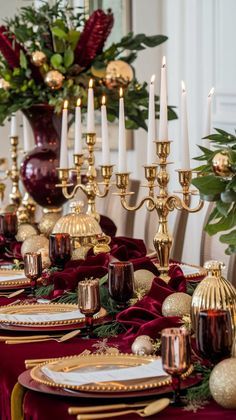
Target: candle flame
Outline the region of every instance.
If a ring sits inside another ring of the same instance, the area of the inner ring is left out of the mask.
[[[68,104],[69,104],[68,100],[65,100],[64,103],[63,108],[66,109],[68,108]]]
[[[102,97],[102,105],[105,105],[106,103],[106,98],[104,94]]]
[[[167,57],[163,56],[162,61],[162,67],[166,67],[166,58]]]
[[[215,90],[215,89],[216,88],[212,87],[209,92],[208,97],[210,97],[214,94]]]
[[[77,107],[80,107],[81,105],[81,101],[82,103],[81,98],[78,98],[77,101]]]
[[[93,88],[93,79],[90,79],[89,82],[89,88]]]
[[[119,94],[120,98],[124,97],[123,96],[123,89],[124,88],[120,87]]]
[[[182,79],[181,84],[183,94],[185,91],[186,93],[186,89],[184,81]]]
[[[156,77],[154,73],[151,77],[151,84],[153,84],[155,80],[155,76]]]

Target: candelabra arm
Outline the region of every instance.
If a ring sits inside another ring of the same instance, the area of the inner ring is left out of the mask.
[[[129,206],[129,205],[126,200],[126,196],[122,194],[118,194],[120,195],[120,200],[123,207],[124,208],[129,211],[134,211],[138,210],[142,207],[145,202],[148,202],[149,204],[148,209],[149,211],[153,211],[155,208],[155,199],[151,197],[146,197],[141,200],[140,203],[135,206]]]
[[[174,209],[181,210],[183,209],[190,213],[195,213],[201,210],[204,204],[204,203],[201,199],[199,202],[197,206],[192,208],[183,200],[181,200],[181,198],[175,195],[170,195],[166,200],[166,206],[168,210],[169,211],[173,211]]]

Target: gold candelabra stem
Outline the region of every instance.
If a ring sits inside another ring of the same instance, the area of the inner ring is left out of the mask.
[[[200,200],[196,207],[190,208],[190,197],[193,192],[190,188],[192,177],[192,170],[178,170],[179,182],[182,188],[180,192],[183,198],[176,195],[169,194],[168,190],[168,186],[170,178],[167,169],[168,162],[167,160],[170,153],[170,141],[158,141],[156,144],[156,152],[159,159],[159,170],[157,170],[157,165],[145,165],[144,167],[147,184],[143,186],[149,189],[148,195],[143,198],[136,206],[129,206],[125,198],[131,193],[128,191],[129,173],[116,173],[116,185],[119,191],[118,193],[122,206],[129,211],[137,211],[146,201],[148,211],[156,210],[158,215],[158,224],[157,231],[154,237],[153,241],[159,263],[160,276],[167,282],[169,281],[168,270],[169,272],[169,263],[171,248],[173,240],[168,228],[168,214],[175,209],[187,211],[191,213],[198,212],[203,206],[203,201]],[[158,184],[159,190],[155,196],[155,188]]]
[[[10,199],[10,203],[14,205],[17,209],[18,208],[21,202],[22,198],[22,196],[19,189],[19,182],[20,176],[18,168],[18,136],[12,136],[10,137],[11,149],[11,154],[12,164],[11,169],[7,171],[7,175],[8,175],[12,182],[12,186],[10,196],[9,194]]]

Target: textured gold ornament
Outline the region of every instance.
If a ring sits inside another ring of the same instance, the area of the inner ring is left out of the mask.
[[[45,213],[40,221],[38,226],[41,233],[47,237],[51,234],[54,227],[56,223],[60,217],[61,216],[60,213]]]
[[[24,242],[25,240],[33,235],[37,235],[38,231],[37,231],[36,227],[28,223],[21,223],[18,228],[17,234],[16,236],[16,240],[20,242]]]
[[[47,59],[47,58],[44,52],[40,51],[34,51],[32,54],[31,59],[32,63],[37,67],[41,67],[42,65],[46,63]]]
[[[118,60],[114,61],[110,61],[107,66],[106,70],[105,83],[108,89],[115,89],[119,87],[125,87],[129,85],[129,84],[132,80],[134,76],[132,68],[129,64],[121,60]]]
[[[153,353],[154,351],[153,342],[151,338],[147,335],[142,335],[137,337],[136,338],[131,347],[132,353],[139,355],[149,355]]]
[[[7,90],[10,88],[10,83],[3,78],[0,78],[0,89]]]
[[[223,152],[218,152],[214,157],[212,161],[212,165],[214,173],[218,176],[224,177],[228,177],[233,174],[232,173],[230,159],[228,151],[221,151]]]
[[[231,316],[232,324],[235,329],[236,323],[236,290],[232,284],[222,276],[221,269],[222,271],[223,264],[217,261],[207,261],[204,266],[207,271],[207,275],[200,283],[195,290],[192,297],[191,312],[192,327],[195,332],[196,326],[196,320],[198,315],[201,310],[212,309],[220,309],[229,310]]]
[[[101,236],[97,238],[98,243],[93,247],[93,251],[95,255],[98,255],[100,253],[105,253],[110,252],[111,248],[110,249],[109,243],[111,242],[111,238],[109,236],[105,235],[101,235]]]
[[[50,267],[51,266],[51,262],[49,256],[49,251],[48,247],[46,248],[40,248],[37,252],[41,253],[42,263],[42,268],[45,269]]]
[[[230,358],[222,361],[214,367],[211,373],[209,381],[209,385],[212,396],[217,403],[222,406],[229,409],[236,409],[236,358]]]
[[[89,246],[82,246],[78,247],[72,251],[72,255],[71,260],[74,260],[85,259],[89,250],[91,249],[91,245],[87,245]]]
[[[49,248],[49,241],[45,236],[41,235],[32,235],[24,241],[21,248],[21,253],[23,257],[26,252],[39,252],[37,251],[41,248]]]
[[[191,300],[192,300],[191,296],[185,293],[179,292],[170,295],[165,299],[162,305],[162,312],[163,316],[179,316],[181,317],[185,315],[189,315],[191,310]]]
[[[147,293],[148,293],[151,287],[153,279],[155,278],[155,276],[151,271],[143,269],[139,269],[141,270],[136,270],[134,273],[134,286],[135,290],[143,290]]]
[[[47,85],[53,90],[57,90],[61,88],[63,83],[64,77],[59,71],[55,70],[50,70],[46,75],[44,80]]]

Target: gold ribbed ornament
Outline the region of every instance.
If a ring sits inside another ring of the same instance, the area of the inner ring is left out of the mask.
[[[233,328],[235,329],[236,323],[236,290],[232,284],[222,276],[221,270],[224,265],[217,261],[208,261],[204,266],[207,271],[207,275],[196,288],[192,297],[191,312],[191,316],[192,326],[193,330],[196,330],[196,320],[198,315],[201,310],[212,309],[220,309],[229,310],[231,315],[232,323]]]
[[[167,297],[164,301],[162,305],[162,312],[163,316],[179,316],[181,317],[185,315],[190,315],[191,305],[191,296],[185,293],[181,292],[176,292],[178,293],[173,293]]]
[[[209,385],[211,394],[214,399],[217,403],[225,408],[232,409],[236,409],[236,358],[230,358],[222,361],[215,366],[211,373],[209,381]]]

